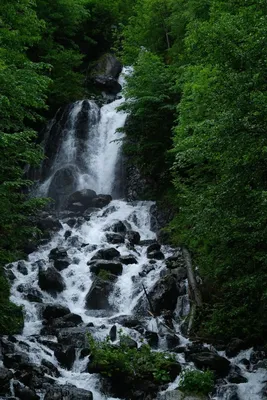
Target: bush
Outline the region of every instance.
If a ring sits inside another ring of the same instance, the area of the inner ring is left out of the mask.
[[[9,286],[5,278],[1,274],[0,270],[0,335],[13,334],[17,334],[21,333],[24,324],[23,319],[23,315],[22,308],[12,303],[8,300],[10,295],[9,290]]]
[[[204,372],[196,370],[185,370],[181,375],[181,380],[179,385],[179,389],[184,392],[188,393],[208,395],[212,390],[214,386],[214,376],[213,372],[209,371]]]

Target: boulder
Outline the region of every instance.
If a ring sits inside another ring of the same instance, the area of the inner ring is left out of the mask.
[[[118,78],[121,72],[123,67],[121,63],[113,54],[109,53],[106,53],[100,57],[97,61],[92,68],[91,72],[91,76],[95,76],[102,75],[110,76],[116,79]]]
[[[121,256],[119,259],[120,262],[125,265],[137,264],[138,263],[135,257],[131,255],[126,255],[128,256]]]
[[[72,313],[70,313],[62,317],[51,320],[48,321],[49,325],[53,329],[66,328],[71,327],[75,327],[83,322],[83,321],[80,315]]]
[[[150,244],[147,249],[147,256],[150,252],[151,253],[155,251],[160,251],[161,247],[162,246],[158,243],[156,242],[151,244]]]
[[[30,302],[34,302],[41,303],[43,302],[43,297],[42,292],[35,288],[28,288],[28,292],[23,296]]]
[[[5,353],[3,357],[3,362],[5,367],[7,368],[11,368],[15,370],[19,369],[21,365],[21,364],[30,362],[29,361],[29,357],[25,354],[21,353]]]
[[[87,336],[90,331],[89,327],[86,327],[82,326],[80,327],[64,328],[59,331],[57,335],[58,339],[58,342],[64,346],[73,346],[77,348],[83,348],[88,347],[88,341]]]
[[[92,392],[72,386],[68,385],[59,386],[55,385],[52,385],[52,386],[46,389],[46,394],[45,392],[44,400],[93,400],[93,397]]]
[[[128,231],[127,231],[126,235],[126,239],[128,240],[131,245],[139,245],[140,241],[140,236],[139,232],[131,230],[130,230]]]
[[[66,369],[70,370],[75,360],[75,347],[73,346],[61,346],[54,351],[54,354],[57,359],[62,367],[66,368]]]
[[[67,251],[64,247],[56,247],[51,250],[49,254],[49,260],[53,260],[54,261],[58,259],[64,258],[68,256]]]
[[[43,318],[47,320],[63,317],[68,314],[70,313],[70,312],[69,308],[58,304],[52,304],[46,306],[43,311]]]
[[[216,393],[218,396],[218,398],[228,400],[241,400],[238,394],[238,386],[233,384],[232,385],[222,386],[218,387],[217,393]]]
[[[60,258],[54,261],[54,267],[59,271],[61,271],[67,268],[72,262],[70,258],[66,257],[64,258]]]
[[[120,252],[114,248],[110,247],[112,248],[105,249],[101,249],[98,251],[96,253],[91,259],[92,260],[112,260],[115,258],[121,257],[120,256]]]
[[[108,310],[112,308],[110,303],[109,302],[109,297],[114,288],[114,283],[100,278],[98,277],[94,280],[88,293],[86,296],[85,301],[86,308],[91,309],[104,309]]]
[[[124,243],[125,239],[124,238],[121,234],[113,233],[107,233],[106,235],[106,239],[108,243],[115,244],[119,244]]]
[[[113,325],[110,330],[109,335],[110,340],[113,342],[117,339],[117,329],[116,325]]]
[[[150,259],[163,260],[165,258],[164,254],[160,251],[153,251],[147,254],[147,258]]]
[[[208,397],[203,395],[194,395],[186,394],[178,390],[173,390],[162,393],[159,393],[156,399],[157,400],[208,400]]]
[[[123,270],[122,264],[120,262],[116,261],[96,260],[90,266],[90,270],[91,272],[96,274],[97,275],[99,274],[100,270],[104,270],[114,275],[121,275]]]
[[[20,260],[22,261],[19,261],[17,265],[17,269],[20,273],[24,275],[28,275],[28,271],[26,262],[24,260]]]
[[[66,201],[69,195],[74,192],[77,186],[79,175],[79,171],[78,167],[69,165],[60,169],[56,171],[52,178],[49,188],[48,193],[48,197],[49,197],[55,200],[55,204],[56,208],[60,208]]]
[[[175,348],[180,345],[180,340],[178,336],[171,334],[167,334],[166,337],[167,348],[170,350],[174,349]]]
[[[237,338],[233,338],[227,346],[226,349],[226,356],[230,358],[233,357],[235,357],[241,350],[245,350],[247,348],[246,343],[242,340]]]
[[[119,342],[121,347],[122,346],[127,347],[133,349],[137,349],[138,345],[137,347],[137,342],[131,338],[127,336],[122,336]]]
[[[144,265],[141,272],[139,272],[139,276],[141,277],[145,277],[147,275],[152,271],[156,269],[155,268],[153,265]]]
[[[0,368],[0,395],[4,395],[9,392],[10,386],[10,381],[13,377],[13,373],[9,370],[5,368],[1,367]]]
[[[43,232],[49,231],[56,232],[62,229],[62,225],[59,220],[55,216],[51,215],[47,215],[49,216],[42,216],[38,218],[37,224],[37,228],[41,230]]]
[[[97,208],[102,208],[106,206],[112,201],[112,197],[110,195],[98,194],[97,197],[92,200],[92,207]]]
[[[249,382],[248,381],[246,377],[242,376],[241,370],[238,366],[234,365],[233,367],[232,365],[230,372],[227,377],[227,380],[231,383],[237,384]]]
[[[97,196],[96,192],[90,189],[82,189],[84,190],[77,191],[73,193],[69,196],[68,201],[67,208],[70,209],[71,209],[72,204],[78,203],[82,204],[82,205],[84,209],[85,210],[92,206],[92,200],[97,197]]]
[[[99,89],[111,94],[113,94],[115,95],[121,91],[122,89],[121,85],[118,83],[117,79],[115,79],[109,76],[101,75],[99,75],[94,78],[94,83]]]
[[[202,352],[198,353],[194,353],[190,355],[190,361],[193,361],[197,368],[199,368],[205,370],[209,369],[215,372],[216,376],[219,377],[224,377],[229,373],[230,369],[230,363],[226,358],[222,357],[215,353],[209,352]]]
[[[151,348],[156,349],[158,346],[159,338],[157,333],[152,331],[146,331],[144,335],[148,343]]]
[[[59,272],[53,267],[52,266],[47,268],[47,270],[39,270],[38,279],[38,283],[41,289],[53,295],[56,293],[61,292],[65,289],[65,284],[63,279]]]
[[[114,223],[105,230],[107,230],[112,232],[119,233],[124,236],[126,234],[127,228],[123,222],[122,221],[118,221]]]
[[[52,363],[47,360],[43,359],[42,358],[41,365],[41,366],[46,367],[44,368],[48,369],[48,373],[52,376],[55,377],[59,377],[60,375],[60,374],[56,366]]]
[[[36,393],[35,391],[27,387],[23,387],[20,385],[14,385],[15,396],[16,395],[21,400],[39,400],[40,398]]]

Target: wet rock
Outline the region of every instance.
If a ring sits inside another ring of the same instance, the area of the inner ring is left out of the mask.
[[[67,230],[64,235],[65,240],[67,240],[72,234],[73,233],[69,230]]]
[[[13,377],[13,373],[9,370],[5,368],[1,367],[0,368],[0,395],[3,395],[9,392],[10,382],[10,381]]]
[[[185,268],[181,267],[174,269],[171,270],[171,274],[175,276],[177,280],[177,281],[181,281],[187,278],[187,272]]]
[[[16,278],[16,277],[12,270],[10,269],[5,268],[5,275],[7,279],[11,282],[13,282]]]
[[[121,91],[122,89],[121,85],[118,83],[117,79],[114,79],[113,77],[102,75],[98,75],[98,76],[94,78],[94,84],[101,90],[103,90],[108,93],[115,95]]]
[[[77,388],[73,386],[67,385],[59,386],[55,385],[51,385],[53,386],[47,388],[46,391],[45,395],[44,400],[93,400],[93,396],[91,392],[86,390]]]
[[[75,347],[73,346],[62,346],[62,347],[55,350],[54,354],[57,359],[62,367],[66,368],[66,369],[70,370],[75,360]]]
[[[156,349],[158,346],[159,338],[157,333],[152,331],[146,331],[144,335],[148,343],[151,348]]]
[[[140,241],[140,236],[139,232],[131,230],[129,230],[126,234],[126,239],[128,240],[131,245],[139,245]]]
[[[67,251],[64,247],[56,247],[51,250],[49,254],[49,260],[53,260],[54,261],[58,259],[64,258],[68,256]]]
[[[170,350],[174,349],[176,347],[180,344],[180,340],[178,336],[170,334],[167,334],[166,337],[167,348]]]
[[[69,195],[75,191],[79,177],[79,170],[77,166],[70,166],[70,165],[60,169],[56,171],[51,181],[48,192],[48,197],[49,197],[55,200],[55,206],[58,210],[66,201]]]
[[[257,371],[259,369],[263,369],[267,370],[267,359],[263,359],[265,360],[258,361],[257,364],[253,366],[253,371]],[[247,360],[246,361],[248,362],[244,365],[248,366],[250,365],[249,361]],[[244,364],[244,360],[241,361],[243,361],[243,365]]]
[[[230,369],[230,363],[226,358],[222,357],[217,354],[210,352],[203,352],[199,353],[194,353],[190,355],[190,360],[193,361],[197,368],[203,369],[204,370],[209,369],[215,372],[215,374],[219,377],[224,377],[229,373]]]
[[[117,329],[116,325],[113,325],[110,330],[109,335],[111,341],[114,342],[116,340],[117,336]]]
[[[238,395],[238,389],[237,385],[229,385],[225,386],[222,386],[218,388],[217,394],[219,397],[220,398],[226,400],[240,400],[240,398]]]
[[[130,328],[135,328],[141,325],[140,320],[135,318],[136,317],[125,315],[127,316],[122,315],[121,316],[115,317],[109,319],[110,323],[117,323],[125,327]]]
[[[0,351],[1,349],[0,355],[2,352],[3,356],[5,354],[11,353],[9,354],[15,353],[15,347],[13,341],[12,342],[10,337],[9,340],[5,337],[0,337]]]
[[[95,274],[98,275],[101,270],[107,271],[108,272],[114,275],[121,275],[123,270],[122,264],[120,262],[116,261],[96,260],[90,266],[90,271]]]
[[[20,400],[39,400],[40,398],[36,393],[35,391],[27,387],[23,387],[20,385],[14,385],[15,393],[16,396],[19,397]]]
[[[152,271],[156,269],[155,268],[153,265],[144,265],[141,272],[139,272],[139,276],[141,277],[145,277],[147,275]]]
[[[92,207],[98,208],[102,208],[106,206],[112,201],[112,197],[110,195],[106,195],[98,194],[97,197],[92,200]]]
[[[81,327],[65,328],[60,330],[57,335],[59,343],[65,346],[73,346],[81,349],[82,348],[88,347],[89,343],[88,344],[87,334],[91,332],[90,327],[86,327],[82,326]]]
[[[135,257],[131,255],[126,255],[128,256],[121,256],[119,259],[122,264],[127,265],[136,264],[138,263]]]
[[[102,279],[98,277],[96,277],[96,278],[93,282],[91,287],[87,295],[86,294],[85,302],[86,308],[91,309],[104,309],[108,310],[111,309],[111,305],[109,302],[109,297],[111,293],[114,289],[114,283]]]
[[[24,275],[28,275],[28,271],[26,262],[24,260],[20,260],[22,261],[19,261],[17,265],[17,269],[20,273]]]
[[[226,348],[226,356],[232,358],[230,357],[235,357],[241,350],[245,350],[247,346],[246,347],[246,343],[242,340],[237,338],[233,339],[232,339]]]
[[[41,365],[50,371],[47,372],[49,372],[51,376],[55,377],[59,377],[60,375],[59,371],[58,370],[55,365],[47,360],[43,359],[42,358]]]
[[[71,314],[68,314],[63,317],[55,319],[52,320],[51,325],[54,328],[60,328],[75,327],[83,322],[81,316],[73,313],[69,313]]]
[[[194,395],[186,394],[178,390],[171,390],[173,391],[168,391],[163,393],[159,393],[156,399],[157,400],[208,400],[208,397],[203,395]]]
[[[59,271],[61,271],[67,268],[72,262],[70,259],[71,258],[66,257],[64,258],[60,258],[54,261],[54,267]]]
[[[114,248],[110,248],[106,249],[101,249],[98,251],[96,253],[91,259],[92,260],[112,260],[115,258],[121,257],[120,256],[120,252]]]
[[[174,255],[167,258],[166,261],[166,267],[169,269],[184,268],[184,259],[182,253],[178,253]]]
[[[67,220],[66,222],[72,229],[74,227],[77,221],[77,219],[75,218],[71,218]]]
[[[60,292],[62,292],[65,288],[65,284],[63,279],[59,272],[53,267],[48,267],[47,270],[40,270],[38,276],[38,283],[41,289],[53,295],[54,294]]]
[[[165,258],[164,254],[160,251],[153,251],[147,254],[147,258],[150,259],[163,260]]]
[[[113,231],[111,232],[119,233],[124,236],[126,234],[127,228],[123,222],[122,221],[118,221],[114,223],[109,227],[106,229],[109,231]]]
[[[43,297],[42,292],[35,288],[28,288],[28,293],[24,296],[29,302],[33,302],[42,303],[43,301]]]
[[[47,320],[63,317],[68,314],[70,313],[70,312],[69,308],[58,304],[52,304],[46,306],[43,312],[43,318]]]
[[[121,234],[113,233],[107,233],[106,235],[106,239],[108,243],[115,244],[119,244],[124,243],[125,239],[124,238]]]
[[[243,375],[242,377],[241,369],[238,366],[234,365],[233,367],[232,365],[229,375],[228,374],[227,379],[230,383],[241,384],[239,383],[244,383],[248,382],[247,377],[246,379]]]
[[[29,361],[29,359],[27,355],[20,353],[6,353],[5,355],[4,353],[3,361],[4,365],[6,368],[19,369],[21,364],[24,363],[28,363]]]
[[[253,364],[255,364],[259,361],[267,358],[267,351],[265,347],[261,347],[259,346],[256,348],[251,352],[250,359],[249,361]]]
[[[150,244],[147,249],[147,256],[150,252],[151,253],[155,251],[160,251],[161,247],[161,245],[156,242],[151,244]]]
[[[137,347],[137,342],[131,338],[127,336],[122,336],[120,339],[120,346],[122,346],[127,347],[132,349],[136,348],[137,349],[138,345]]]
[[[83,210],[85,210],[90,207],[92,207],[92,200],[97,197],[97,195],[95,191],[88,189],[82,189],[84,190],[77,191],[71,194],[68,199],[68,203],[67,208],[71,210],[71,206],[76,203],[80,203],[83,207]]]
[[[49,231],[56,232],[62,229],[63,228],[62,225],[59,220],[55,216],[49,215],[48,216],[39,218],[37,222],[37,228],[39,229],[43,232]]]

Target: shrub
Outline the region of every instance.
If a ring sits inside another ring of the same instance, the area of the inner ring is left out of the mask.
[[[201,372],[203,371],[193,370],[185,370],[181,375],[181,381],[180,379],[179,389],[182,391],[187,393],[200,394],[206,395],[212,391],[214,384],[214,376],[213,372],[209,371]]]

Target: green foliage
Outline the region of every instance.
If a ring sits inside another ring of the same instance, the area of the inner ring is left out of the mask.
[[[111,273],[109,271],[102,269],[101,268],[98,274],[98,277],[104,280],[108,280],[110,279]]]
[[[14,304],[8,301],[9,295],[9,287],[6,280],[2,275],[0,270],[0,335],[9,334],[17,334],[22,332],[23,326],[23,318],[22,309]]]
[[[120,346],[118,347],[111,344],[108,336],[103,342],[96,342],[90,334],[88,338],[90,346],[92,361],[93,365],[97,366],[103,375],[113,378],[118,376],[137,381],[149,379],[159,384],[171,381],[170,380],[169,370],[175,361],[173,357],[164,353],[152,351],[148,345],[142,345],[139,349],[127,347],[127,337],[120,333]]]
[[[184,370],[181,375],[181,379],[179,383],[179,390],[180,390],[188,394],[192,394],[207,395],[211,392],[214,386],[214,374],[210,371],[206,371],[204,372],[196,370]]]

